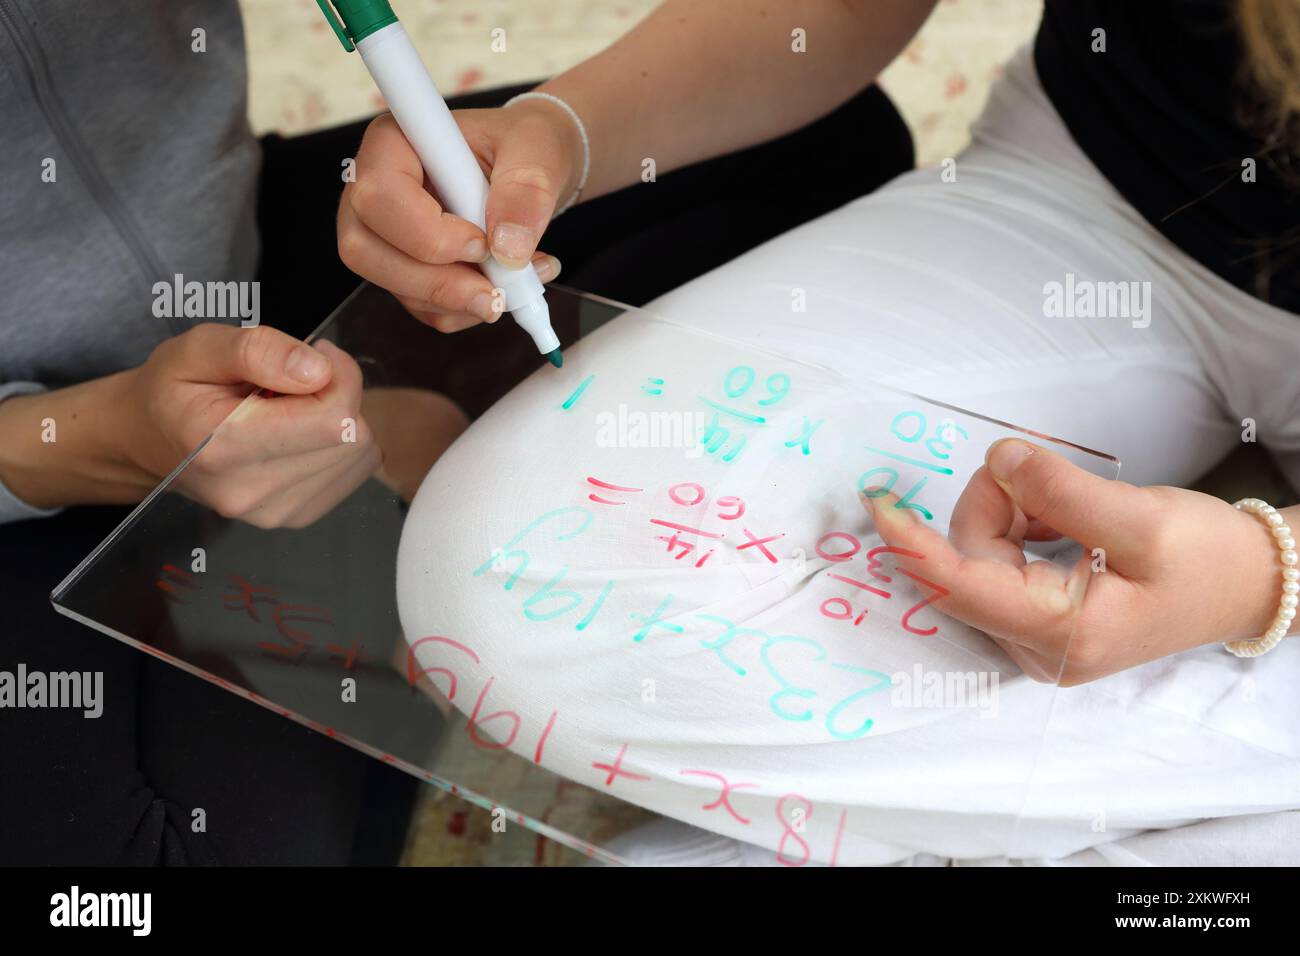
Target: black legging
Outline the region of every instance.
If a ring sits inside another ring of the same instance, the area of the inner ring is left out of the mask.
[[[56,614],[48,605],[48,592],[128,513],[124,508],[81,507],[48,519],[0,526],[0,561],[6,610],[0,669],[103,671],[105,708],[96,721],[68,709],[0,710],[0,864],[328,864],[396,862],[416,787],[415,779]],[[870,191],[913,165],[911,137],[887,99],[873,87],[820,121],[774,142],[691,167],[581,205],[554,222],[541,245],[564,263],[563,283],[638,305],[811,218]],[[257,211],[264,246],[260,273],[263,321],[304,337],[359,281],[337,259],[334,224],[342,159],[355,155],[365,123],[293,138],[266,137]],[[432,382],[477,416],[511,381],[501,381],[502,329],[480,327],[447,339],[457,369],[491,367],[491,377],[467,374]],[[519,91],[513,88],[462,97],[452,107],[492,106]],[[202,807],[208,831],[192,833],[191,812]]]

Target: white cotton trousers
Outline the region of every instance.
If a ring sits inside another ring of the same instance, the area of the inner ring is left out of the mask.
[[[534,374],[472,427],[432,470],[412,507],[398,557],[399,612],[422,668],[481,729],[476,744],[508,748],[565,776],[745,845],[780,864],[879,864],[939,858],[974,862],[1081,859],[1145,834],[1227,817],[1245,820],[1300,808],[1300,640],[1250,662],[1209,646],[1069,690],[1033,684],[981,634],[952,621],[928,643],[875,613],[858,629],[816,614],[817,590],[839,566],[773,545],[768,566],[753,547],[728,553],[723,538],[740,497],[754,523],[817,535],[848,529],[869,547],[871,530],[835,460],[754,442],[734,462],[612,449],[580,438],[577,415],[635,379],[646,402],[712,360],[700,341],[732,342],[755,351],[727,375],[779,356],[852,382],[875,381],[1118,456],[1130,483],[1189,484],[1239,444],[1246,418],[1295,484],[1300,483],[1300,320],[1234,289],[1170,245],[1107,184],[1073,142],[1039,86],[1028,51],[1021,51],[998,82],[969,148],[950,165],[915,171],[666,295],[646,309],[677,324],[650,329],[634,313],[611,322],[565,356],[565,395],[588,368],[594,381],[562,412],[553,369]],[[927,672],[993,671],[999,678],[999,716],[892,708],[851,694],[866,674],[899,674],[923,665]],[[707,491],[719,554],[708,566],[667,559],[640,529],[683,507],[685,478]],[[875,725],[854,736],[824,711],[831,700],[867,701]],[[734,426],[750,427],[777,409],[791,379],[768,375],[768,405]],[[725,380],[728,395],[746,390],[748,372]],[[657,493],[657,512],[629,500]],[[1258,842],[1279,863],[1275,834]]]
[[[1300,317],[1262,303],[1215,276],[1160,235],[1110,186],[1075,144],[1039,84],[1028,47],[1010,61],[972,133],[974,142],[954,161],[955,182],[942,182],[943,166],[916,170],[826,216],[791,231],[649,304],[647,310],[689,325],[730,335],[853,376],[866,376],[1115,454],[1123,463],[1123,478],[1133,483],[1187,485],[1240,444],[1244,419],[1250,418],[1294,487],[1300,487]],[[1045,317],[1045,284],[1066,283],[1151,282],[1150,326],[1138,319]],[[807,290],[808,310],[792,322],[790,303],[794,290]]]

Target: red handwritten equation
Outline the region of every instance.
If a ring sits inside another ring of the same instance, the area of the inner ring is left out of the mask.
[[[776,842],[776,860],[786,866],[804,866],[813,859],[813,850],[808,839],[808,826],[814,811],[814,802],[796,792],[780,795],[773,809],[780,830]],[[506,708],[484,713],[488,698],[497,679],[496,675],[488,675],[469,714],[465,732],[474,746],[487,750],[503,750],[518,744],[524,721],[519,712]],[[612,757],[596,755],[589,765],[593,773],[586,785],[612,790],[653,783],[660,778],[629,762],[629,744],[624,742]],[[416,650],[427,645],[440,645],[452,649],[467,662],[481,666],[480,656],[465,643],[440,635],[429,635],[411,642],[407,662],[407,677],[413,688],[422,675],[437,675],[445,679],[445,694],[454,700],[461,681],[452,667],[441,664],[421,669]],[[745,828],[754,826],[754,820],[742,814],[732,801],[733,794],[741,790],[761,788],[761,784],[751,781],[730,781],[723,773],[698,767],[678,769],[679,776],[705,778],[718,786],[716,798],[701,805],[702,812],[721,812]],[[552,710],[537,736],[531,759],[534,764],[542,765],[546,745],[561,718],[559,710]],[[841,808],[833,835],[829,835],[825,858],[831,866],[836,866],[849,811]],[[496,724],[498,731],[493,737],[484,733],[489,724]],[[635,794],[624,793],[624,798],[635,798]]]

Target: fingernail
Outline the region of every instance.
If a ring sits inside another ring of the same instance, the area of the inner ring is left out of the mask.
[[[492,252],[504,264],[518,269],[528,263],[535,249],[536,239],[532,231],[521,225],[510,223],[500,223],[494,230],[492,240]]]
[[[561,267],[560,261],[554,256],[548,255],[543,259],[535,264],[535,269],[539,279],[544,283],[550,282],[559,274]]]
[[[915,523],[916,514],[910,509],[897,507],[899,500],[898,496],[891,492],[886,492],[882,494],[869,495],[864,492],[860,492],[861,499],[866,503],[877,526],[882,523],[889,524],[900,521]]]
[[[1033,446],[1018,439],[1003,439],[992,445],[986,455],[986,464],[994,478],[1002,482],[1008,481],[1011,475],[1025,459],[1034,453]]]
[[[495,310],[496,298],[491,292],[481,292],[474,296],[469,305],[469,312],[485,322],[495,322],[500,314]]]
[[[466,244],[463,250],[461,260],[477,263],[485,262],[488,259],[490,254],[485,240],[476,236]]]
[[[290,354],[285,363],[284,370],[289,377],[303,384],[310,384],[320,378],[328,368],[328,362],[326,358],[313,348],[305,345],[298,345]]]

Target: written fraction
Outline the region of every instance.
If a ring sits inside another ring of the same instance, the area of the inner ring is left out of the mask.
[[[398,608],[421,675],[470,718],[468,730],[477,747],[507,749],[576,781],[688,822],[765,847],[782,863],[869,863],[895,858],[899,835],[943,825],[914,805],[939,768],[989,758],[1003,769],[1001,786],[988,796],[985,825],[955,838],[991,855],[1005,851],[1046,717],[1046,698],[1039,692],[1005,693],[1025,679],[987,638],[936,610],[946,590],[925,575],[926,555],[884,545],[864,496],[945,533],[954,504],[992,441],[1017,433],[1003,424],[667,322],[638,318],[633,328],[606,326],[566,356],[564,370],[534,377],[492,409],[433,469],[412,506],[398,557]],[[953,674],[970,693],[953,701]]]

